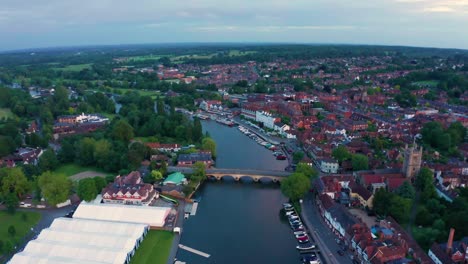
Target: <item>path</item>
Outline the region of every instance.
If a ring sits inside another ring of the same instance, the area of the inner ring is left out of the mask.
[[[181,237],[181,234],[183,231],[183,225],[185,209],[185,201],[183,200],[179,200],[179,204],[177,209],[178,213],[176,222],[174,226],[176,227],[180,227],[181,231],[182,232],[180,234],[176,233],[174,234],[175,236],[172,242],[172,244],[167,262],[167,264],[172,264],[174,263],[176,259],[177,251],[178,250]]]
[[[83,171],[85,172],[78,173],[73,175],[69,177],[71,180],[76,181],[87,178],[92,178],[97,176],[100,177],[105,177],[107,174],[101,172],[91,171]]]

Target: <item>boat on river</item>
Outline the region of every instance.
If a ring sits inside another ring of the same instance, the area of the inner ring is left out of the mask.
[[[300,251],[306,251],[315,249],[317,247],[313,244],[306,246],[300,245],[296,246],[296,249]]]

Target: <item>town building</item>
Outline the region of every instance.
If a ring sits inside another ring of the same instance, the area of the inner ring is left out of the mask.
[[[264,126],[268,128],[273,129],[275,128],[275,124],[276,122],[280,122],[281,119],[272,115],[271,113],[264,111],[256,111],[255,120],[260,123]]]
[[[412,145],[414,146],[408,147],[408,145],[405,146],[404,155],[404,160],[402,169],[402,173],[404,174],[406,178],[412,178],[418,174],[421,167],[422,159],[422,154],[423,150],[422,147],[419,147],[415,144]]]
[[[338,171],[339,165],[337,161],[333,159],[329,158],[324,158],[319,160],[319,166],[321,171],[327,173],[337,173]]]
[[[211,167],[214,163],[213,159],[212,158],[211,152],[207,151],[203,152],[199,152],[187,154],[179,154],[178,159],[177,166],[182,167],[189,167],[193,166],[196,162],[201,162],[206,165],[204,166],[207,168]]]
[[[109,183],[102,191],[101,194],[103,198],[103,203],[121,204],[148,205],[151,201],[159,196],[158,192],[154,189],[153,185],[149,184],[143,183],[141,175],[138,171],[134,171],[124,177],[120,176],[120,175],[116,177],[113,183]]]

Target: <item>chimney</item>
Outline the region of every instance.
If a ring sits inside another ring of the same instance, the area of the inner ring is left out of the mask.
[[[447,254],[451,254],[452,250],[453,241],[455,229],[453,228],[451,228],[450,231],[446,250]]]

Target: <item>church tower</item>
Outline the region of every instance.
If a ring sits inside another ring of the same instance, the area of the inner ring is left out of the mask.
[[[411,178],[417,175],[418,174],[421,167],[422,159],[422,147],[418,148],[417,144],[413,144],[411,147],[405,146],[404,155],[404,160],[402,169],[402,173],[404,174],[406,178]]]

